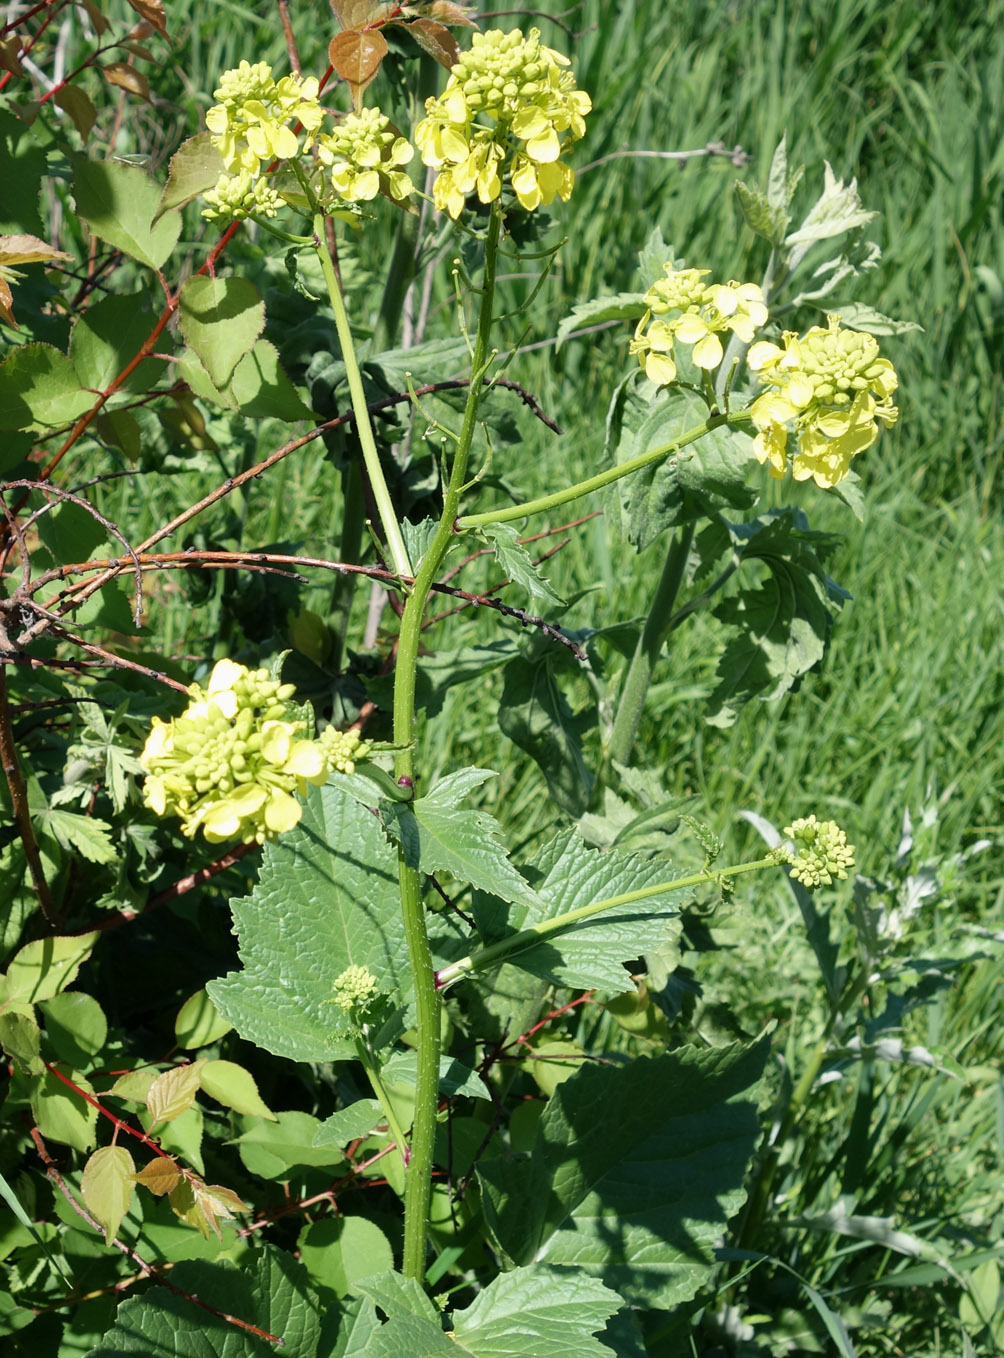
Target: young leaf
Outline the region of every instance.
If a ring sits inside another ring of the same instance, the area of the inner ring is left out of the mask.
[[[388,50],[387,42],[378,29],[348,30],[336,35],[329,44],[328,51],[329,60],[336,73],[349,85],[354,103],[357,107],[363,92],[379,71],[380,65]]]
[[[111,837],[111,827],[108,822],[92,817],[66,811],[50,806],[41,818],[46,828],[63,848],[89,862],[103,864],[115,862],[118,857],[118,851]]]
[[[679,932],[678,909],[684,893],[669,891],[633,904],[609,909],[516,951],[507,960],[513,965],[552,984],[581,988],[597,988],[617,994],[624,990],[629,977],[622,964],[675,940]],[[496,904],[476,894],[473,911],[482,937],[489,942],[595,902],[666,881],[674,876],[671,864],[663,858],[651,859],[617,851],[605,852],[588,848],[574,830],[562,831],[536,858],[532,878],[544,907],[543,916],[517,905],[504,916]]]
[[[265,1104],[259,1095],[256,1082],[250,1072],[235,1063],[223,1060],[209,1060],[200,1068],[200,1087],[217,1102],[242,1114],[259,1116],[274,1122],[277,1117]]]
[[[531,1153],[481,1161],[478,1170],[489,1226],[500,1248],[515,1264],[527,1266],[545,1256],[549,1265],[574,1267],[603,1280],[633,1305],[668,1308],[689,1300],[713,1273],[715,1243],[746,1196],[744,1177],[759,1134],[756,1093],[770,1045],[763,1041],[714,1049],[681,1048],[654,1059],[641,1058],[624,1067],[587,1065],[558,1088],[542,1115]]]
[[[99,238],[151,268],[158,269],[165,263],[177,242],[181,227],[181,215],[176,212],[164,213],[154,226],[153,217],[158,208],[161,191],[158,184],[138,167],[111,161],[94,161],[78,156],[73,159],[74,175],[73,191],[78,213]]]
[[[485,525],[481,533],[492,547],[495,557],[508,579],[526,589],[532,600],[540,599],[549,604],[560,605],[564,602],[551,585],[540,573],[540,568],[533,561],[527,548],[517,541],[518,531],[510,524]]]
[[[243,278],[195,276],[188,279],[181,288],[179,307],[179,325],[184,338],[197,355],[217,388],[222,388],[229,382],[240,359],[253,348],[264,327],[265,306],[255,286]]]
[[[135,1182],[141,1184],[157,1197],[162,1196],[171,1192],[181,1180],[181,1171],[174,1159],[157,1156],[142,1169],[134,1175]]]
[[[407,25],[406,30],[423,50],[434,58],[437,62],[448,70],[459,60],[460,52],[459,45],[451,33],[443,25],[428,18],[417,18]]]
[[[117,1233],[120,1222],[129,1209],[134,1191],[134,1163],[128,1151],[123,1146],[112,1145],[98,1149],[88,1160],[82,1174],[81,1191],[85,1204],[105,1229],[105,1243],[110,1245]]]
[[[459,804],[473,789],[495,775],[491,770],[465,769],[449,775],[426,796],[408,804],[395,804],[387,809],[385,820],[388,831],[401,841],[408,862],[425,873],[448,872],[460,882],[468,883],[503,900],[536,904],[535,894],[509,860],[498,821],[486,812],[460,809]]]
[[[96,67],[104,78],[111,84],[137,96],[149,103],[151,102],[149,84],[147,78],[133,66],[122,62],[111,62]]]
[[[202,1069],[207,1063],[201,1059],[189,1064],[174,1067],[158,1075],[151,1084],[146,1097],[147,1108],[155,1123],[171,1121],[191,1107],[199,1089]]]
[[[259,880],[250,896],[231,902],[244,968],[206,986],[217,1009],[244,1038],[292,1060],[327,1060],[354,1055],[354,1046],[332,1035],[337,1025],[329,1001],[334,980],[350,965],[366,966],[387,993],[406,994],[409,988],[406,944],[401,929],[396,855],[374,814],[336,784],[309,788],[301,822],[294,830],[265,846]]]

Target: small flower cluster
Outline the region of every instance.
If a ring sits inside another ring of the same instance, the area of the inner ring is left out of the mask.
[[[143,801],[159,815],[172,814],[182,818],[182,833],[192,839],[200,829],[211,844],[233,839],[258,843],[295,827],[303,811],[293,792],[304,793],[307,783],[324,784],[333,768],[351,772],[356,759],[365,757],[370,747],[353,732],[337,732],[330,728],[316,741],[301,737],[306,722],[293,716],[289,704],[295,688],[269,678],[267,669],[252,670],[224,659],[215,664],[205,688],[196,683],[189,686],[190,703],[182,715],[166,723],[156,717],[139,760],[147,774]]]
[[[205,120],[214,146],[220,151],[227,172],[205,196],[209,205],[203,215],[212,220],[242,219],[250,215],[273,218],[283,199],[260,178],[272,162],[297,160],[317,147],[318,160],[330,170],[325,188],[333,197],[350,204],[372,199],[383,189],[400,202],[413,192],[412,182],[399,168],[413,157],[413,147],[390,128],[389,119],[374,108],[346,115],[331,132],[319,131],[327,113],[318,100],[318,80],[290,74],[276,81],[268,63],[251,64],[246,61],[224,74],[214,96],[219,102],[209,109]],[[292,128],[298,122],[304,134],[302,139]]]
[[[671,263],[666,263],[664,276],[649,289],[644,298],[646,310],[637,327],[630,347],[650,380],[659,385],[675,382],[677,369],[674,357],[674,342],[693,346],[693,361],[702,369],[713,370],[721,363],[724,352],[719,335],[730,331],[747,345],[767,319],[768,311],[760,286],[752,283],[705,284],[703,280],[710,271],[695,269],[676,270]]]
[[[528,212],[551,202],[556,195],[567,201],[575,179],[572,169],[559,158],[585,131],[584,116],[592,109],[589,95],[576,88],[567,58],[541,44],[539,31],[532,28],[526,37],[518,30],[475,33],[470,50],[454,65],[443,96],[426,100],[426,117],[416,125],[414,135],[424,163],[438,171],[434,187],[435,206],[456,219],[473,191],[484,204],[499,198],[506,169],[518,201]]]
[[[795,842],[795,850],[789,857],[791,876],[810,889],[832,884],[834,880],[845,880],[854,864],[854,846],[847,843],[846,833],[832,821],[818,822],[814,814],[796,821],[784,829],[784,834]]]
[[[878,437],[880,423],[890,427],[899,415],[892,399],[899,383],[892,363],[879,355],[879,347],[873,336],[840,327],[838,316],[830,315],[827,328],[813,326],[803,338],[786,331],[780,345],[760,341],[749,350],[748,364],[767,388],[753,403],[752,415],[757,434],[753,446],[759,461],[768,463],[772,476],[782,477],[787,467],[787,438],[789,425],[795,429],[798,449],[791,466],[795,480],[813,478],[818,487],[834,487],[847,475],[852,459],[872,445]]]
[[[354,964],[346,968],[333,983],[333,994],[331,1002],[348,1015],[359,1015],[366,1012],[372,1005],[379,993],[377,980],[366,967]]]

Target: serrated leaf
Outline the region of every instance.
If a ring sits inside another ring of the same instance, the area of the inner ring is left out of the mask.
[[[546,777],[550,796],[569,815],[577,817],[587,810],[594,778],[582,754],[581,735],[594,724],[593,711],[588,708],[581,714],[573,712],[562,685],[575,673],[575,662],[565,647],[556,647],[552,642],[537,638],[528,648],[526,654],[518,654],[507,664],[498,718],[501,732],[534,759]]]
[[[638,256],[639,272],[642,283],[646,289],[657,279],[663,275],[667,265],[677,268],[683,268],[685,261],[677,257],[672,246],[668,245],[663,238],[661,227],[655,226],[650,232]]]
[[[518,533],[515,527],[507,523],[483,526],[482,534],[492,547],[497,561],[508,579],[524,588],[533,600],[539,599],[554,605],[562,605],[564,601],[545,578],[540,573],[540,568],[534,562],[527,548],[517,541]]]
[[[532,1352],[535,1358],[595,1358],[615,1352],[593,1336],[624,1303],[620,1295],[586,1273],[539,1264],[500,1274],[480,1292],[471,1305],[451,1316],[452,1333],[462,1353],[476,1354],[478,1358],[519,1358]]]
[[[268,341],[260,339],[248,354],[241,359],[234,371],[230,386],[241,413],[248,418],[275,418],[288,423],[311,418],[313,413],[301,398],[283,368],[276,347]]]
[[[105,1229],[105,1244],[110,1245],[115,1237],[122,1219],[129,1209],[134,1191],[134,1163],[128,1151],[123,1146],[111,1145],[95,1151],[85,1164],[81,1182],[81,1192],[86,1205]]]
[[[34,1003],[50,998],[72,984],[82,963],[86,960],[99,936],[96,931],[83,935],[48,937],[31,942],[20,949],[10,964],[7,974],[8,996],[10,1000]]]
[[[716,726],[729,726],[742,706],[757,695],[771,701],[786,692],[824,656],[836,609],[847,596],[825,574],[814,550],[816,543],[829,546],[833,540],[802,531],[795,516],[783,511],[743,525],[743,559],[758,560],[769,568],[767,579],[720,603],[713,611],[718,619],[734,631],[716,667],[719,681],[709,699],[707,721]]]
[[[166,34],[166,19],[163,5],[160,0],[127,0],[128,4],[146,22],[162,34]]]
[[[746,482],[756,461],[750,437],[722,425],[681,450],[619,482],[613,491],[623,531],[639,552],[643,550],[668,529],[706,518],[724,509],[746,509],[756,501],[756,493]],[[620,385],[611,403],[607,421],[607,454],[617,466],[667,443],[702,424],[708,415],[706,404],[696,393],[677,389],[651,402],[636,378]]]
[[[56,249],[36,236],[28,234],[16,234],[14,235],[0,235],[0,267],[8,268],[31,263],[71,260],[72,256],[66,252]]]
[[[179,1012],[175,1024],[175,1037],[181,1047],[192,1049],[211,1044],[231,1030],[232,1025],[220,1016],[206,991],[202,989],[189,997]]]
[[[42,429],[70,423],[90,408],[95,402],[94,396],[81,389],[81,383],[69,359],[52,345],[34,343],[18,347],[0,365],[0,430]]]
[[[157,1075],[149,1087],[146,1099],[147,1108],[155,1123],[171,1121],[192,1107],[200,1086],[201,1072],[206,1062],[203,1058],[191,1063],[174,1067]]]
[[[220,1104],[244,1115],[259,1116],[274,1122],[277,1117],[265,1104],[259,1095],[256,1082],[250,1072],[233,1062],[222,1060],[209,1060],[201,1067],[200,1080],[202,1089]]]
[[[789,234],[783,242],[788,252],[788,268],[794,270],[812,245],[822,240],[829,239],[864,226],[878,214],[873,211],[866,211],[862,206],[855,178],[846,185],[836,178],[829,163],[824,161],[824,190],[797,230]]]
[[[104,297],[88,307],[74,324],[69,347],[69,356],[81,385],[95,392],[104,392],[134,358],[152,330],[156,320],[148,295],[144,292]],[[118,390],[145,394],[161,378],[166,366],[163,359],[147,358],[137,366]],[[167,341],[162,338],[159,344],[162,353]]]
[[[253,1328],[284,1340],[281,1352],[301,1358],[316,1358],[320,1331],[319,1307],[305,1268],[288,1253],[266,1245],[242,1260],[240,1268],[226,1260],[178,1262],[171,1271],[172,1291],[156,1287],[119,1305],[114,1324],[87,1357],[105,1358],[122,1353],[148,1358],[153,1354],[196,1354],[201,1358],[262,1358],[277,1351],[274,1343],[257,1337]],[[186,1294],[206,1303],[202,1308],[187,1299]]]
[[[330,42],[328,48],[329,61],[337,74],[349,84],[353,99],[356,104],[367,86],[375,77],[388,50],[387,42],[378,29],[357,30],[351,29],[337,34]]]
[[[481,1161],[478,1170],[489,1227],[508,1258],[524,1267],[546,1256],[548,1265],[576,1267],[614,1287],[631,1305],[669,1308],[690,1299],[710,1277],[715,1266],[714,1247],[745,1197],[744,1177],[760,1133],[755,1094],[770,1046],[763,1040],[753,1045],[706,1049],[682,1048],[653,1059],[641,1058],[624,1067],[587,1065],[560,1086],[543,1111],[532,1152]]]
[[[265,306],[255,286],[243,278],[210,277],[201,275],[189,278],[181,288],[179,306],[179,321],[181,332],[192,350],[196,353],[214,385],[222,389],[230,382],[239,361],[252,350],[264,327]]]
[[[561,347],[571,334],[575,331],[613,320],[637,320],[644,314],[646,308],[642,293],[620,293],[615,295],[597,298],[574,306],[570,314],[559,323],[556,333],[557,340],[556,351]]]
[[[100,864],[116,862],[118,858],[118,851],[112,840],[110,824],[102,820],[50,806],[44,814],[43,822],[48,830],[62,847],[89,862]]]
[[[166,212],[183,207],[213,187],[225,170],[223,159],[212,141],[212,134],[206,130],[185,141],[171,158],[168,178],[153,219],[155,224]]]
[[[387,993],[403,996],[410,991],[407,951],[400,923],[397,856],[373,813],[335,783],[308,790],[302,820],[294,830],[265,846],[259,880],[250,896],[231,902],[243,969],[206,986],[217,1009],[244,1038],[292,1060],[327,1060],[354,1056],[354,1046],[335,1034],[337,1024],[330,1004],[333,981],[351,964],[367,967]]]
[[[426,796],[408,804],[395,804],[387,809],[384,821],[389,832],[401,841],[407,863],[426,873],[448,872],[458,881],[491,893],[503,900],[536,903],[535,894],[509,860],[498,821],[486,811],[460,810],[459,803],[474,789],[496,775],[491,770],[465,769],[449,775]]]
[[[158,1073],[150,1067],[144,1067],[119,1077],[107,1093],[134,1102],[145,1104],[150,1087]]]
[[[845,303],[836,308],[843,326],[877,336],[884,335],[897,335],[914,331],[924,332],[924,327],[913,321],[897,321],[869,306],[863,304]]]
[[[176,211],[164,214],[152,225],[161,194],[160,186],[140,168],[112,161],[94,161],[75,156],[73,190],[78,213],[99,238],[151,268],[158,269],[164,264],[174,248],[181,230],[181,216]]]
[[[85,1152],[94,1147],[97,1117],[96,1096],[93,1087],[85,1077],[73,1070],[61,1072],[72,1082],[73,1088],[47,1069],[43,1075],[32,1080],[30,1095],[31,1109],[37,1125],[44,1139],[60,1142]]]
[[[506,957],[509,963],[552,984],[581,988],[597,988],[617,994],[623,991],[628,977],[623,964],[666,944],[679,934],[678,905],[686,898],[683,892],[669,890],[634,904],[611,908],[538,941],[528,940],[526,946]],[[504,912],[496,902],[475,894],[473,912],[483,940],[490,943],[587,905],[673,879],[674,873],[670,862],[617,851],[604,852],[589,848],[573,829],[557,835],[536,858],[530,875],[544,908],[542,915],[517,905]]]
[[[486,1086],[478,1071],[465,1064],[458,1058],[445,1055],[440,1058],[439,1088],[441,1097],[446,1098],[462,1095],[485,1098],[487,1091]],[[418,1054],[412,1050],[394,1053],[381,1069],[382,1078],[391,1082],[400,1082],[414,1087],[417,1083]]]
[[[779,208],[772,208],[767,195],[757,188],[748,186],[740,181],[735,183],[735,193],[745,220],[750,229],[776,245],[781,243],[789,219],[787,213]]]

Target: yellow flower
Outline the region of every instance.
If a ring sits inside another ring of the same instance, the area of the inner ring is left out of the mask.
[[[318,100],[319,85],[317,79],[288,75],[275,82],[270,66],[263,62],[252,65],[243,59],[239,66],[224,73],[214,97],[219,101],[207,111],[206,125],[229,173],[234,176],[244,172],[255,178],[260,174],[263,161],[294,159],[301,151],[299,140],[289,124],[298,121],[307,132],[304,150],[325,116]]]
[[[317,137],[318,160],[331,168],[330,180],[337,194],[349,203],[374,199],[382,187],[398,201],[407,197],[413,192],[412,180],[398,168],[412,160],[414,148],[391,128],[387,117],[376,108],[348,114],[332,133]]]
[[[719,335],[726,332],[734,333],[745,343],[750,343],[755,332],[767,320],[768,310],[759,286],[752,283],[704,284],[708,270],[692,269],[677,270],[668,262],[663,276],[650,287],[644,299],[648,309],[635,334],[630,351],[637,355],[651,380],[664,384],[675,380],[676,367],[672,354],[674,340],[693,347],[693,361],[699,368],[711,371],[722,362],[724,351]],[[653,314],[661,319],[650,321]]]

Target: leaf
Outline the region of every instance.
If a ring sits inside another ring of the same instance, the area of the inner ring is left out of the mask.
[[[842,324],[848,328],[869,333],[876,336],[885,335],[897,335],[914,331],[924,332],[924,327],[913,321],[897,321],[864,304],[844,303],[837,308]]]
[[[787,236],[783,242],[788,251],[788,269],[794,271],[813,243],[835,237],[864,226],[878,215],[875,211],[864,211],[857,188],[857,180],[853,179],[846,185],[836,178],[829,163],[824,160],[824,190],[798,229]]]
[[[158,1287],[120,1304],[115,1322],[87,1358],[108,1358],[114,1354],[131,1354],[139,1358],[171,1354],[186,1354],[209,1358],[275,1358],[276,1344],[258,1336],[256,1331],[281,1337],[284,1346],[281,1352],[301,1358],[317,1358],[320,1329],[319,1307],[305,1268],[288,1254],[269,1245],[244,1257],[239,1268],[227,1260],[179,1262],[171,1271],[172,1292]],[[183,1294],[196,1297],[206,1305],[199,1308]]]
[[[182,1048],[192,1049],[208,1045],[216,1041],[232,1028],[231,1024],[220,1016],[204,988],[189,997],[179,1012],[175,1024],[175,1038]]]
[[[24,69],[19,58],[24,48],[23,40],[15,34],[8,37],[0,38],[0,67],[19,79],[24,75]]]
[[[14,1011],[0,1012],[0,1047],[15,1062],[18,1069],[26,1075],[40,1075],[45,1068],[39,1054],[41,1033],[33,1014]]]
[[[717,605],[713,614],[733,632],[717,666],[719,681],[709,699],[707,719],[712,726],[729,727],[742,706],[756,696],[772,701],[791,689],[825,654],[836,609],[848,596],[826,576],[814,549],[832,547],[833,538],[807,532],[804,517],[796,511],[777,511],[731,530],[741,544],[742,560],[760,560],[770,572],[763,582],[741,588],[738,594]]]
[[[278,1114],[275,1123],[260,1121],[236,1139],[242,1161],[250,1172],[265,1178],[288,1179],[293,1166],[329,1166],[342,1164],[345,1160],[339,1149],[318,1140],[321,1124],[316,1117],[299,1111],[285,1111]]]
[[[35,343],[18,347],[0,365],[0,429],[8,430],[41,429],[70,423],[94,405],[94,397],[82,389],[78,376],[67,357],[51,345]]]
[[[534,563],[527,548],[517,541],[518,532],[511,524],[500,524],[486,525],[481,531],[481,536],[492,546],[495,557],[507,578],[527,590],[532,600],[539,599],[551,604],[560,605],[565,603],[547,580],[540,575],[540,567]]]
[[[206,1062],[203,1058],[191,1063],[174,1067],[156,1076],[149,1088],[146,1099],[147,1108],[155,1123],[169,1122],[191,1108],[200,1086],[201,1072]]]
[[[76,1067],[86,1067],[89,1061],[102,1050],[107,1040],[108,1030],[107,1018],[97,1000],[83,991],[64,991],[41,1002],[40,1006],[44,1020],[47,1041],[51,1044],[60,1060]]]
[[[752,1045],[708,1049],[682,1048],[653,1059],[641,1058],[624,1067],[587,1065],[560,1086],[543,1111],[533,1149],[527,1154],[482,1160],[478,1168],[488,1225],[501,1248],[514,1263],[526,1266],[546,1256],[548,1265],[576,1267],[614,1287],[632,1305],[668,1308],[689,1300],[708,1281],[715,1266],[714,1247],[745,1197],[744,1175],[760,1134],[755,1097],[770,1045],[763,1039]]]
[[[735,185],[735,193],[745,220],[749,228],[775,245],[779,245],[783,239],[789,219],[787,211],[779,207],[772,208],[768,196],[758,189],[737,181]]]
[[[102,76],[111,84],[139,97],[151,104],[149,84],[146,76],[127,63],[119,62],[111,62],[97,67]]]
[[[538,638],[529,645],[526,654],[519,654],[507,664],[498,720],[501,731],[534,759],[546,777],[549,794],[562,810],[576,818],[588,809],[593,779],[582,752],[581,734],[595,723],[592,709],[579,714],[574,713],[562,689],[561,680],[568,678],[575,664],[566,648]]]
[[[155,29],[162,34],[166,35],[166,17],[161,0],[127,0],[130,7]]]
[[[528,939],[526,947],[507,956],[507,962],[552,984],[581,988],[596,988],[618,994],[624,991],[629,978],[622,963],[630,962],[678,937],[678,907],[687,896],[679,890],[669,890],[634,904],[611,908],[536,942]],[[519,904],[504,913],[496,903],[475,894],[473,912],[484,942],[495,942],[527,927],[597,902],[673,879],[673,867],[664,859],[650,859],[619,851],[604,852],[589,848],[571,828],[560,833],[541,851],[530,874],[544,908],[543,916],[535,912],[532,917]]]
[[[467,1308],[452,1315],[452,1333],[461,1353],[477,1354],[477,1358],[518,1358],[531,1352],[535,1358],[590,1358],[615,1352],[593,1336],[623,1304],[623,1298],[588,1274],[539,1264],[502,1273],[484,1288]]]
[[[71,335],[69,354],[81,386],[104,393],[124,369],[133,361],[152,331],[157,320],[147,292],[106,296],[88,307],[75,323]],[[163,375],[166,365],[163,359],[147,358],[132,371],[118,390],[140,394],[146,393]],[[163,337],[159,343],[162,352],[167,343]]]
[[[486,1085],[477,1071],[456,1057],[444,1055],[440,1058],[439,1088],[441,1097],[446,1098],[462,1095],[485,1098],[487,1092]],[[414,1051],[400,1051],[389,1058],[380,1071],[383,1079],[392,1082],[400,1082],[414,1087],[417,1083],[418,1054]]]
[[[570,314],[559,323],[556,333],[557,341],[556,352],[574,332],[614,320],[638,320],[646,310],[643,293],[620,293],[615,295],[597,298],[574,306]]]
[[[99,935],[96,931],[83,935],[47,937],[27,944],[14,957],[7,971],[8,996],[10,1000],[36,1003],[50,998],[72,984],[82,963],[88,958]]]
[[[61,260],[72,260],[72,256],[66,252],[54,248],[34,235],[26,234],[0,235],[0,268],[9,268],[25,264]]]
[[[317,1131],[314,1145],[344,1147],[351,1141],[369,1135],[377,1125],[387,1120],[379,1102],[375,1099],[361,1099],[340,1110],[323,1121]]]
[[[115,1237],[122,1219],[129,1209],[134,1191],[134,1163],[130,1154],[123,1146],[111,1145],[95,1151],[84,1166],[81,1183],[81,1192],[86,1205],[105,1229],[105,1244],[110,1245]]]
[[[378,72],[382,61],[388,50],[386,39],[377,29],[349,30],[337,34],[330,42],[328,48],[329,61],[337,74],[350,86],[354,104],[358,105],[362,93]]]
[[[242,278],[195,276],[188,279],[181,288],[179,307],[179,325],[184,338],[198,357],[216,387],[223,388],[229,383],[241,358],[252,350],[264,327],[265,305],[253,284]]]
[[[235,1063],[224,1060],[209,1060],[201,1067],[200,1084],[204,1092],[221,1104],[241,1114],[259,1116],[274,1122],[277,1117],[265,1104],[259,1095],[256,1082],[250,1072]]]
[[[164,214],[152,225],[154,215],[158,208],[161,191],[158,184],[140,168],[112,161],[92,161],[77,155],[73,160],[73,191],[78,213],[99,238],[149,267],[159,269],[169,257],[178,239],[181,228],[181,216],[176,211]]]
[[[279,363],[277,350],[269,341],[259,340],[237,365],[230,383],[222,389],[217,388],[193,352],[188,350],[179,363],[179,371],[194,393],[202,399],[250,418],[276,418],[292,423],[313,414],[301,399]]]
[[[432,19],[423,17],[415,19],[406,26],[406,30],[423,50],[448,70],[460,59],[460,49],[456,40],[446,27]]]
[[[212,141],[212,134],[206,130],[185,141],[171,158],[168,178],[153,218],[155,224],[166,212],[183,207],[213,187],[225,170],[223,159]]]
[[[440,782],[428,795],[413,802],[389,805],[385,814],[386,828],[401,842],[407,863],[425,873],[449,872],[458,882],[467,883],[507,901],[536,902],[535,894],[509,860],[498,822],[488,812],[459,809],[459,803],[475,788],[496,775],[492,771],[472,768],[456,771]]]
[[[756,492],[745,483],[756,462],[749,436],[723,426],[711,431],[693,443],[617,483],[611,497],[619,509],[622,530],[638,551],[642,551],[666,530],[699,520],[723,509],[746,509],[756,501]],[[705,422],[709,411],[697,393],[677,389],[650,402],[643,383],[633,376],[616,389],[607,417],[607,455],[617,466],[666,444]]]
[[[182,1174],[177,1164],[171,1157],[157,1156],[140,1171],[134,1175],[135,1182],[141,1184],[157,1197],[169,1194],[181,1180]]]
[[[44,823],[58,843],[69,852],[78,855],[90,863],[103,864],[115,862],[118,858],[118,850],[111,837],[111,827],[108,822],[80,814],[51,807],[44,814]]]
[[[297,1242],[299,1257],[309,1271],[313,1283],[329,1289],[340,1298],[353,1293],[356,1279],[391,1270],[394,1264],[393,1249],[384,1232],[374,1223],[361,1216],[326,1217],[309,1225],[301,1233]]]
[[[47,1069],[43,1076],[32,1081],[30,1096],[31,1109],[40,1132],[45,1140],[53,1140],[85,1152],[94,1147],[97,1117],[97,1107],[83,1096],[88,1094],[93,1101],[96,1093],[90,1083],[76,1071],[64,1072],[75,1088],[71,1087]]]

